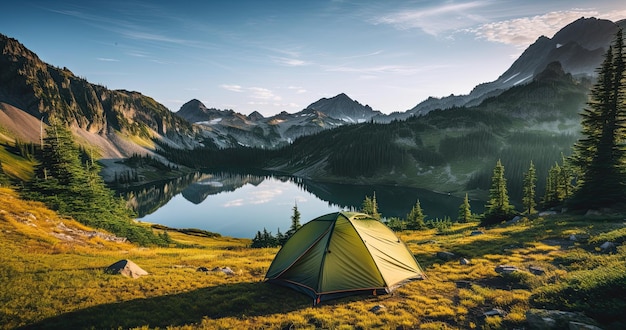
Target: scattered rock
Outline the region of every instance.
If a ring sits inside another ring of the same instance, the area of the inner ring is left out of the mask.
[[[500,265],[495,267],[495,272],[500,274],[502,273],[506,274],[514,272],[519,271],[519,268],[515,267],[517,266],[507,265]]]
[[[558,213],[555,211],[543,211],[539,213],[538,212],[538,216],[546,216],[555,215]]]
[[[455,284],[457,288],[471,288],[472,283],[471,281],[463,280],[458,280],[460,281],[456,281]]]
[[[224,268],[216,267],[211,270],[215,272],[220,272],[220,271],[227,275],[231,276],[235,275],[234,271],[232,271],[232,269],[228,267],[222,267]]]
[[[375,314],[379,314],[387,311],[387,308],[385,306],[381,305],[377,305],[368,310]]]
[[[518,222],[523,219],[523,217],[518,215],[511,219],[512,220],[507,221],[508,224],[514,224]]]
[[[111,274],[120,274],[124,276],[133,278],[135,279],[139,277],[144,275],[148,275],[148,273],[133,262],[127,259],[123,259],[109,266],[105,270],[105,272]]]
[[[486,234],[483,231],[479,230],[474,230],[476,231],[472,231],[470,234],[470,236],[474,236]]]
[[[210,270],[206,267],[198,267],[196,270],[196,271],[201,272],[207,272]]]
[[[601,212],[598,210],[590,210],[592,209],[588,210],[585,214],[585,216],[597,216],[601,215]]]
[[[600,249],[604,252],[607,252],[615,249],[616,245],[614,243],[607,241],[600,245]]]
[[[292,330],[296,329],[295,324],[291,322],[288,323],[280,329],[283,330]]]
[[[456,255],[453,253],[445,251],[439,251],[441,252],[437,252],[436,257],[442,260],[448,261],[456,258]]]
[[[471,261],[465,258],[461,258],[459,261],[460,265],[467,265],[471,264]]]
[[[483,313],[483,318],[485,318],[494,316],[498,316],[502,317],[506,316],[506,312],[503,311],[503,310],[496,308],[492,309]]]
[[[599,327],[594,325],[582,323],[582,322],[571,321],[568,323],[569,329],[570,330],[601,330],[603,329]]]
[[[530,266],[529,269],[530,273],[534,274],[535,275],[543,275],[545,274],[545,270],[543,268],[535,266]]]
[[[577,241],[577,238],[575,234],[571,234],[569,237],[569,240],[572,241]]]
[[[535,309],[531,309],[526,312],[526,319],[531,329],[537,329],[541,330],[546,329],[597,329],[597,322],[590,318],[581,314],[573,312],[568,312],[556,310]],[[573,328],[571,326],[582,326],[584,327]],[[587,326],[591,326],[594,328],[587,328]]]
[[[51,233],[58,238],[70,241],[78,237],[82,237],[90,239],[95,238],[100,238],[106,241],[121,243],[128,241],[125,237],[119,237],[111,234],[107,234],[99,231],[88,231],[76,228],[67,227],[62,221],[56,225],[55,232]]]

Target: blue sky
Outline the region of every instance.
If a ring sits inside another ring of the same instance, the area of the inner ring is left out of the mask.
[[[626,18],[626,5],[621,1],[596,0],[518,1],[488,0],[464,1],[333,0],[271,1],[149,1],[137,0],[87,1],[83,0],[39,1],[24,0],[2,5],[1,33],[18,40],[49,64],[70,69],[74,74],[112,89],[135,90],[152,97],[174,112],[191,99],[199,99],[208,107],[233,110],[246,114],[256,110],[267,116],[283,111],[296,112],[323,97],[331,97],[341,93],[383,112],[406,111],[430,96],[440,97],[452,94],[468,94],[476,84],[494,80],[507,69],[520,54],[541,35],[552,37],[560,28],[581,17],[596,17],[615,21]]]

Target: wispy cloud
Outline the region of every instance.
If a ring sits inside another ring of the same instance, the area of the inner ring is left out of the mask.
[[[245,205],[255,205],[268,203],[274,200],[279,195],[283,194],[283,190],[278,188],[269,188],[258,191],[252,192],[248,197],[236,199],[229,201],[224,204],[224,207],[237,207]]]
[[[305,88],[297,86],[291,86],[287,87],[287,89],[295,91],[298,94],[302,94],[307,92],[307,90]]]
[[[489,41],[513,45],[520,48],[524,48],[536,40],[541,35],[551,37],[562,28],[573,21],[583,16],[596,16],[600,13],[592,10],[574,9],[575,10],[550,12],[546,14],[501,21],[483,24],[476,28],[465,30],[473,33],[479,38],[485,39]]]
[[[230,84],[223,84],[218,87],[226,90],[234,92],[242,93],[246,93],[249,98],[256,100],[262,100],[260,101],[252,101],[247,104],[255,104],[259,105],[261,104],[266,105],[270,102],[281,101],[282,97],[276,94],[271,90],[267,88],[261,87],[245,87],[240,85]]]
[[[99,60],[97,61],[110,62],[119,62],[119,60],[118,59],[108,58],[104,58],[100,57],[95,59]]]
[[[448,67],[448,65],[435,65],[413,66],[391,65],[382,65],[378,66],[363,67],[343,66],[336,66],[328,67],[324,70],[331,72],[335,72],[356,73],[364,75],[383,74],[391,74],[410,75],[415,74],[421,72],[439,69],[441,68]]]
[[[251,87],[248,89],[252,92],[251,97],[257,99],[269,100],[278,101],[282,99],[281,97],[274,94],[274,92],[266,88],[258,87]]]
[[[274,56],[274,61],[279,64],[287,66],[304,66],[309,65],[312,63],[296,58],[275,57]]]
[[[440,5],[432,7],[415,9],[406,9],[397,11],[376,17],[370,21],[374,24],[387,24],[401,30],[412,29],[419,29],[428,34],[436,36],[444,32],[454,31],[474,25],[477,22],[484,21],[484,18],[476,13],[475,10],[489,5],[491,1],[472,1],[464,3],[444,3]]]
[[[221,84],[220,87],[226,90],[234,92],[242,92],[244,91],[242,87],[243,86],[237,85]]]

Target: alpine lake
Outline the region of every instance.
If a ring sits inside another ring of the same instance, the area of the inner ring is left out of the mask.
[[[153,183],[118,191],[136,212],[138,221],[163,225],[172,228],[194,228],[221,234],[225,236],[244,238],[253,238],[256,233],[265,229],[273,234],[279,230],[284,233],[291,225],[294,205],[301,214],[300,223],[303,224],[325,214],[344,210],[353,211],[360,209],[366,196],[376,197],[379,212],[384,218],[396,217],[404,219],[418,199],[427,219],[445,218],[456,219],[463,199],[446,193],[440,193],[414,188],[379,185],[357,185],[317,182],[300,178],[265,172],[206,171],[193,173],[171,180]],[[473,213],[480,213],[484,208],[484,201],[470,201]]]

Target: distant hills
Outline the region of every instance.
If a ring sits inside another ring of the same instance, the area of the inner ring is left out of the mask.
[[[129,170],[117,162],[134,154],[149,155],[164,163],[177,162],[176,158],[157,152],[160,145],[179,150],[193,150],[197,148],[223,149],[243,146],[270,149],[287,147],[294,155],[305,151],[304,142],[293,145],[300,138],[324,139],[331,135],[340,140],[365,141],[359,127],[368,127],[386,138],[364,134],[380,143],[386,142],[387,146],[375,146],[383,152],[395,150],[397,155],[404,155],[402,168],[394,167],[393,172],[400,175],[390,183],[432,187],[447,180],[442,174],[423,183],[424,175],[448,168],[448,175],[454,175],[451,161],[444,158],[446,144],[466,134],[487,134],[499,141],[510,139],[510,126],[501,131],[502,123],[523,120],[517,127],[520,131],[535,130],[574,134],[579,122],[577,114],[585,104],[588,90],[609,44],[618,28],[626,26],[626,21],[613,22],[594,18],[581,18],[564,27],[551,38],[540,36],[497,80],[478,85],[469,94],[427,99],[409,110],[386,115],[354,100],[344,93],[318,100],[296,113],[282,112],[268,118],[257,112],[245,115],[233,111],[210,108],[194,98],[174,113],[148,96],[125,90],[111,90],[76,76],[68,69],[55,67],[40,60],[38,56],[10,37],[0,34],[0,139],[7,142],[17,140],[36,143],[40,139],[41,127],[52,117],[58,118],[72,128],[80,143],[96,150],[106,168],[103,174],[110,180],[115,172]],[[343,150],[337,142],[329,142],[332,148],[322,152],[320,147],[303,159],[276,158],[276,162],[265,166],[311,177],[326,175],[338,178],[355,174],[341,170],[340,162],[351,162],[345,157],[360,149]],[[467,184],[481,176],[482,164],[469,164],[451,187]],[[470,116],[459,108],[500,118],[490,122]],[[462,121],[464,126],[457,123],[435,123],[436,119]],[[399,127],[397,121],[407,121],[398,131],[390,132],[391,127]],[[337,128],[351,126],[328,135],[320,134]],[[380,174],[381,169],[374,166],[366,172]],[[427,131],[437,139],[428,138],[422,133]],[[394,156],[373,165],[390,162]],[[436,110],[452,111],[448,116]],[[377,126],[395,122],[395,126]],[[503,144],[495,149],[502,153]]]

